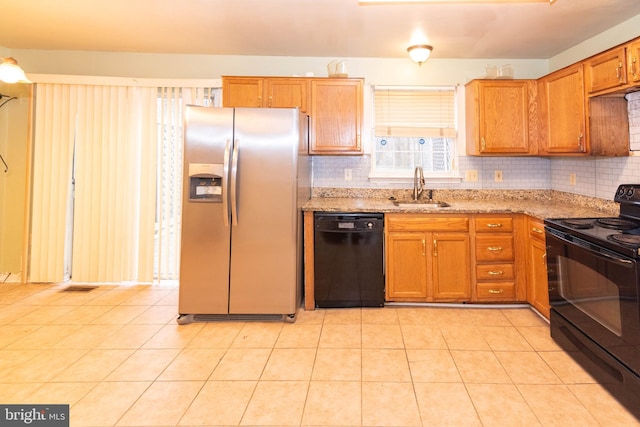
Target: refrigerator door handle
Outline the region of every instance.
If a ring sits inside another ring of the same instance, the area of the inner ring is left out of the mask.
[[[229,226],[229,214],[230,216],[229,207],[228,193],[229,185],[229,164],[231,145],[231,141],[227,139],[225,146],[224,156],[223,171],[223,189],[222,200],[223,222],[224,226],[227,227]]]
[[[233,153],[231,163],[231,169],[230,192],[231,211],[232,221],[232,225],[237,226],[238,224],[237,199],[237,168],[239,151],[238,146],[238,142],[236,139],[234,142]]]

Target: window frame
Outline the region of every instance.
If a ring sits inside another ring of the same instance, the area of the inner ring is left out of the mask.
[[[451,147],[452,151],[451,170],[447,172],[434,172],[425,170],[424,175],[432,182],[461,182],[461,178],[459,166],[459,159],[464,151],[460,141],[464,136],[460,131],[464,126],[460,119],[461,96],[464,97],[459,85],[370,85],[370,92],[371,122],[370,131],[370,155],[371,164],[368,178],[370,181],[393,182],[402,183],[412,181],[414,170],[402,169],[391,170],[387,169],[381,169],[376,166],[376,113],[375,96],[377,90],[405,90],[428,91],[453,90],[453,112],[454,132],[453,141]]]

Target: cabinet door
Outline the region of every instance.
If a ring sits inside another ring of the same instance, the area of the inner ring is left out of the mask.
[[[235,77],[223,77],[223,107],[263,107],[263,78]]]
[[[476,141],[479,154],[506,154],[511,153],[528,154],[530,149],[528,133],[529,117],[529,109],[528,83],[524,81],[482,81],[477,83],[476,91],[477,113],[476,121],[478,128]]]
[[[311,84],[311,135],[310,154],[362,154],[361,137],[363,84],[362,79],[312,79]]]
[[[304,79],[286,78],[279,79],[265,79],[265,89],[266,107],[273,108],[293,108],[298,107],[303,112],[308,112],[308,81]]]
[[[468,300],[471,292],[470,279],[470,241],[468,233],[433,233],[432,238],[433,252],[432,256],[433,262],[433,274],[432,278],[433,286],[433,300]]]
[[[543,151],[547,154],[586,154],[588,150],[588,140],[585,133],[586,124],[584,80],[583,64],[579,63],[551,74],[541,79],[542,89],[543,107],[544,125],[545,131],[541,132],[543,141]]]
[[[391,301],[398,299],[405,301],[424,301],[427,296],[427,245],[425,233],[413,232],[392,232],[388,234],[387,249],[386,300]]]
[[[628,82],[640,82],[640,41],[636,41],[628,45],[626,49],[627,58],[627,76]]]
[[[529,267],[529,276],[528,299],[531,305],[548,319],[550,314],[548,291],[548,282],[546,260],[546,247],[544,241],[531,239],[530,244],[528,261]]]
[[[625,50],[624,46],[619,48],[610,50],[594,57],[586,61],[585,65],[586,69],[587,82],[587,86],[589,93],[593,93],[603,90],[617,87],[627,83]]]

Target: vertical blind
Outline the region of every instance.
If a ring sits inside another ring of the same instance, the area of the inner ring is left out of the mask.
[[[70,275],[71,247],[70,235],[66,229],[70,225],[72,200],[72,174],[74,143],[76,130],[77,102],[77,88],[69,85],[59,84],[38,85],[35,94],[35,103],[34,114],[35,118],[34,139],[32,215],[30,235],[30,270],[27,279],[32,282],[56,282],[68,279]]]
[[[188,103],[210,104],[214,88],[181,88],[37,83],[36,88],[35,109],[34,174],[29,282],[59,282],[70,278],[75,282],[150,282],[163,279],[176,279],[178,274],[182,159],[182,108]]]

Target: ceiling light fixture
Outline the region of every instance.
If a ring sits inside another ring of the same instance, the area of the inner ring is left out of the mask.
[[[6,83],[32,83],[26,76],[24,72],[18,65],[16,60],[10,56],[6,58],[0,58],[0,80]]]
[[[429,57],[433,48],[432,46],[424,44],[419,44],[421,45],[416,45],[410,46],[407,50],[411,59],[419,65],[422,65]]]

